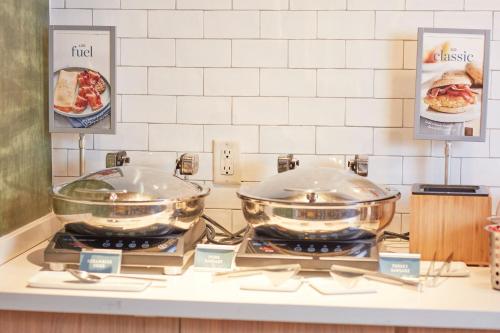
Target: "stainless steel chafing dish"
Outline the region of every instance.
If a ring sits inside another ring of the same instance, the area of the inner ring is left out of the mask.
[[[256,231],[282,238],[299,239],[329,239],[348,240],[372,237],[376,235],[389,224],[395,214],[395,203],[400,197],[400,192],[383,188],[362,177],[351,172],[334,168],[323,168],[299,168],[278,174],[256,185],[243,185],[237,194],[242,201],[242,210],[247,221]]]
[[[189,229],[203,214],[205,197],[209,194],[209,188],[182,179],[166,171],[146,167],[124,166],[119,166],[92,173],[67,184],[60,185],[53,188],[53,205],[54,213],[65,226],[69,224],[82,226],[94,232],[103,231],[109,233],[132,234],[162,234],[177,230],[181,231]]]

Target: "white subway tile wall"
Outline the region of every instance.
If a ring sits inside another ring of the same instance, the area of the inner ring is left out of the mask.
[[[260,16],[258,11],[206,11],[204,14],[204,38],[258,38],[260,27],[259,20]]]
[[[124,9],[175,9],[175,0],[121,0],[121,8]]]
[[[216,97],[194,96],[179,96],[177,99],[177,115],[178,113],[177,123],[198,124],[231,124],[231,97]]]
[[[432,27],[435,13],[428,11],[377,11],[376,14],[375,35],[377,39],[395,39],[399,40],[403,39],[405,40],[410,39],[417,40],[417,27]]]
[[[147,71],[147,67],[117,67],[116,71],[117,83],[116,90],[118,94],[146,94],[148,89]]]
[[[308,69],[260,69],[260,94],[263,96],[296,96],[300,97],[305,96],[316,96],[316,70]]]
[[[260,181],[276,173],[276,159],[279,154],[295,153],[303,166],[326,166],[341,167],[356,153],[370,154],[369,178],[378,183],[396,188],[402,193],[391,230],[408,231],[410,185],[416,182],[442,182],[444,170],[443,142],[413,139],[416,52],[417,27],[450,27],[492,29],[491,66],[492,71],[486,143],[453,143],[452,183],[489,185],[497,202],[500,197],[500,84],[500,1],[494,0],[133,0],[51,0],[50,24],[61,25],[117,25],[117,135],[86,135],[86,168],[89,172],[103,168],[106,152],[126,149],[133,163],[173,170],[176,156],[186,151],[199,153],[201,170],[193,179],[212,187],[212,192],[207,201],[207,213],[235,231],[245,224],[235,192],[239,187],[212,185],[212,139],[234,140],[240,142],[243,183]],[[70,181],[79,174],[78,134],[52,134],[54,184]]]
[[[256,68],[269,67],[287,67],[288,59],[288,40],[240,40],[234,39],[232,42],[232,46],[231,50],[232,54],[232,66],[237,67],[252,67]]]
[[[176,57],[177,61],[176,65],[179,67],[229,67],[231,64],[231,40],[212,40],[206,39],[192,40],[187,39],[185,40],[176,40]]]
[[[374,75],[374,71],[370,69],[318,69],[317,73],[317,86],[318,96],[333,97],[373,97]]]
[[[125,38],[121,40],[121,50],[120,64],[124,66],[175,66],[175,40],[171,39],[145,39]]]
[[[348,41],[346,47],[346,63],[348,68],[382,68],[399,69],[403,68],[403,41],[378,41],[354,40],[352,41]]]
[[[463,0],[443,0],[439,1],[431,0],[406,0],[406,9],[409,10],[463,10]],[[478,0],[471,0],[476,1]]]
[[[288,0],[233,0],[233,9],[254,10],[262,9],[263,10],[279,10],[288,9]]]
[[[289,0],[290,4],[290,9],[295,10],[346,10],[346,0]]]
[[[147,88],[148,89],[147,93],[157,95],[203,95],[203,68],[188,68],[166,67],[149,67],[148,75]]]
[[[369,1],[363,0],[348,0],[348,10],[403,10],[405,5],[405,0],[373,0]]]
[[[337,40],[290,40],[289,59],[289,67],[300,68],[327,68],[344,67],[346,59],[345,48],[345,41]]]
[[[492,13],[484,11],[470,11],[466,12],[460,11],[440,11],[435,13],[434,19],[434,23],[435,27],[440,28],[458,28],[458,27],[466,29],[492,29]]]
[[[403,104],[401,99],[372,99],[368,98],[352,99],[348,98],[346,105],[346,125],[351,126],[384,127],[401,127],[403,119]]]
[[[147,37],[147,32],[148,28],[147,21],[147,11],[143,10],[93,10],[93,25],[100,26],[98,25],[107,26],[116,26],[116,33],[117,37]],[[88,1],[78,1],[85,3]]]
[[[353,151],[361,154],[373,154],[373,129],[369,127],[338,127],[334,128],[328,127],[317,127],[316,144],[317,154],[351,154]]]
[[[314,97],[312,98],[290,98],[289,105],[289,123],[295,125],[302,125],[343,126],[345,117],[345,98],[318,98]]]
[[[66,0],[66,7],[69,8],[120,8],[120,0]]]
[[[140,95],[122,95],[122,122],[155,123],[176,123],[176,98],[172,96]]]
[[[153,38],[203,38],[203,11],[159,10],[150,10],[148,13],[148,20],[147,25],[148,37]],[[134,22],[130,22],[130,26],[134,26]]]
[[[318,21],[317,24],[318,28],[317,37],[323,39],[373,39],[375,30],[375,11],[317,11],[317,17]]]
[[[233,123],[238,124],[287,125],[288,123],[288,97],[233,97]]]
[[[177,0],[177,8],[180,9],[231,9],[232,0]]]
[[[311,39],[316,38],[317,28],[317,13],[313,11],[262,11],[260,17],[260,33],[262,38],[283,39]]]
[[[279,153],[285,151],[292,153],[315,153],[315,128],[312,126],[260,126],[260,152],[265,153]]]

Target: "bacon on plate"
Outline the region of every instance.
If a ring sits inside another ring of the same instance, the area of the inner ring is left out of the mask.
[[[102,107],[102,103],[100,94],[96,88],[96,84],[102,79],[100,74],[96,72],[88,70],[86,70],[79,73],[78,78],[79,87],[78,91],[78,95],[76,99],[74,108],[74,112],[81,113],[89,106],[95,111]]]

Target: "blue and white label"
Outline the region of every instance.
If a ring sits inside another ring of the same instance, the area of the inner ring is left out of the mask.
[[[379,253],[379,262],[380,272],[400,277],[414,278],[418,278],[420,274],[420,254],[391,253]]]
[[[120,272],[122,254],[122,250],[109,250],[82,250],[80,254],[80,270],[95,273],[112,273],[116,274]]]
[[[203,270],[217,271],[232,270],[233,264],[235,253],[235,246],[226,245],[204,244],[198,244],[196,248],[195,256],[194,261],[194,266],[196,269]]]

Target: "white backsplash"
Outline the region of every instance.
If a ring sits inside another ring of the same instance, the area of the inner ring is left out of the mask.
[[[134,163],[173,170],[176,155],[187,151],[200,153],[200,172],[193,178],[212,187],[212,194],[207,200],[208,214],[235,230],[245,225],[236,194],[237,187],[212,185],[212,139],[236,140],[240,142],[243,181],[259,181],[275,173],[277,156],[282,153],[295,153],[303,165],[341,166],[356,153],[370,154],[370,179],[397,188],[402,194],[391,230],[408,231],[411,184],[418,182],[442,182],[444,170],[443,142],[413,141],[413,120],[417,27],[451,27],[492,29],[491,79],[487,141],[483,143],[454,143],[451,180],[455,183],[489,185],[496,202],[500,195],[500,11],[500,1],[496,0],[120,0],[51,0],[50,24],[92,25],[117,25],[117,135],[87,135],[86,169],[91,171],[103,168],[105,153],[121,149],[126,150]],[[78,176],[78,137],[71,134],[53,134],[53,175],[56,184]]]

